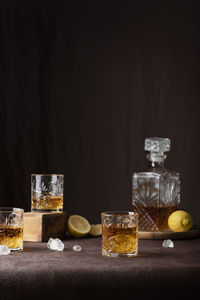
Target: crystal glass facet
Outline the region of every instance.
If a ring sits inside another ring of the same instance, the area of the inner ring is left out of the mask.
[[[31,207],[32,211],[62,211],[63,209],[63,201],[64,179],[64,175],[60,174],[35,174],[31,175]]]
[[[180,177],[178,173],[165,169],[164,162],[166,155],[162,152],[170,150],[170,139],[154,138],[149,138],[145,140],[145,149],[151,151],[147,156],[149,162],[149,166],[146,172],[133,173],[133,189],[132,200],[133,210],[139,213],[139,231],[169,231],[168,220],[169,215],[180,207]]]

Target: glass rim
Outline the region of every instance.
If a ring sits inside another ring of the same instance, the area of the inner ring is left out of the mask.
[[[64,174],[56,174],[54,173],[50,174],[52,173],[46,174],[41,174],[33,173],[35,174],[31,174],[31,176],[56,176],[54,175],[59,176],[63,176],[64,178]]]
[[[129,211],[105,211],[101,213],[101,216],[138,216],[138,213],[137,212]]]
[[[9,212],[7,213],[12,212],[24,212],[24,209],[20,208],[10,207],[0,207],[0,213],[5,212]]]

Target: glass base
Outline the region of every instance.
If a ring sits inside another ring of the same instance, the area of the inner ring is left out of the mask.
[[[17,248],[9,248],[10,251],[23,251],[23,247],[19,247]]]
[[[120,253],[105,251],[103,248],[102,250],[102,254],[103,256],[112,257],[133,257],[138,255],[138,251],[136,250],[130,253]]]
[[[63,209],[62,208],[56,209],[38,209],[32,208],[31,211],[34,212],[63,212]]]

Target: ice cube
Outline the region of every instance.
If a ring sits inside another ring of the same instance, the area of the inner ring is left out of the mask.
[[[174,248],[174,243],[169,239],[165,240],[164,240],[162,244],[162,246],[168,248],[169,247],[170,248]]]
[[[74,245],[73,247],[73,251],[81,251],[82,249],[80,245]]]
[[[53,239],[55,238],[51,238],[48,240],[47,247],[48,248],[52,250],[63,251],[64,247],[64,245],[62,241],[59,239],[57,238]]]
[[[5,245],[0,245],[0,255],[8,255],[10,253],[10,249]]]

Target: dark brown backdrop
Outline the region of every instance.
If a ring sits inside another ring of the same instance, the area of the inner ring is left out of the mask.
[[[93,222],[99,222],[99,212],[109,209],[131,209],[131,182],[132,172],[141,170],[145,167],[144,138],[150,136],[170,137],[172,141],[172,149],[168,156],[167,166],[181,172],[181,198],[183,206],[190,211],[196,222],[200,222],[200,212],[199,185],[200,181],[199,102],[200,89],[198,80],[199,70],[199,24],[197,18],[197,1],[164,1],[47,1],[0,1],[0,35],[1,39],[0,68],[2,82],[0,100],[0,123],[1,129],[0,158],[1,162],[0,175],[0,205],[23,207],[30,211],[30,173],[57,172],[65,174],[65,208],[69,214],[76,213],[83,215]]]

